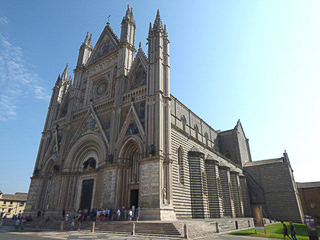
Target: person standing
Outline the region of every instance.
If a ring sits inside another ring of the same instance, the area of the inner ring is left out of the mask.
[[[22,232],[24,229],[23,225],[24,223],[24,218],[22,217],[21,216],[19,226]]]
[[[138,222],[140,215],[140,208],[139,206],[136,210],[136,221]]]
[[[293,240],[297,240],[296,235],[296,229],[291,220],[290,222],[291,236]]]
[[[132,221],[133,213],[132,209],[130,209],[129,212],[129,221]]]
[[[289,239],[293,240],[292,239],[289,235],[288,233],[288,229],[286,225],[282,220],[281,222],[283,226],[283,230],[284,240],[286,239],[286,235]]]

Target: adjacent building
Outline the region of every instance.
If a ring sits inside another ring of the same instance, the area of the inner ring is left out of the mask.
[[[299,193],[301,201],[304,214],[313,217],[317,223],[320,223],[320,182],[306,182],[302,183],[297,183],[297,186]]]
[[[24,211],[27,199],[27,193],[4,194],[1,191],[0,193],[0,213],[2,217],[10,218],[14,216],[12,215],[16,215],[23,214],[23,210]]]

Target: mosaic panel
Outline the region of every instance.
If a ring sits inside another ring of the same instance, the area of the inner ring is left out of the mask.
[[[117,49],[117,45],[113,40],[109,33],[107,32],[105,32],[105,34],[96,49],[96,51],[92,61],[94,62],[116,51]]]
[[[128,127],[126,134],[126,136],[131,135],[135,135],[139,134],[139,131],[137,126],[134,120],[131,120]]]
[[[141,102],[135,104],[135,108],[137,112],[139,119],[143,127],[145,126],[145,101]]]
[[[95,118],[94,118],[93,114],[90,114],[90,117],[84,126],[81,130],[80,135],[81,136],[85,134],[90,132],[94,132],[99,131],[99,128]]]
[[[132,90],[136,88],[138,88],[146,84],[146,72],[142,65],[140,64],[136,67],[135,71],[131,77],[130,81],[129,82],[129,89],[127,90]]]
[[[130,106],[128,106],[121,109],[120,121],[120,125],[119,132],[120,132],[127,117],[128,112],[130,108]]]

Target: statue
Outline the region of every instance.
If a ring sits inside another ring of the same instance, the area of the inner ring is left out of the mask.
[[[155,154],[155,149],[153,144],[149,145],[146,146],[148,155],[150,156],[154,156]]]

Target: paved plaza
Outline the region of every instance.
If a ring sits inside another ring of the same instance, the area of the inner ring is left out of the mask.
[[[136,240],[140,239],[144,240],[162,240],[166,239],[175,240],[180,240],[185,238],[170,237],[166,236],[165,237],[145,235],[136,235],[134,236],[126,234],[106,233],[107,232],[92,233],[88,230],[74,231],[65,231],[61,232],[48,230],[49,231],[42,230],[38,230],[27,228],[22,231],[18,230],[13,227],[9,226],[2,226],[0,229],[0,240],[58,240],[56,239],[65,240],[74,239],[89,240],[94,239],[98,240],[107,239]],[[233,236],[226,234],[214,234],[210,236],[198,237],[192,239],[211,239],[234,240],[254,240],[254,238],[238,236]],[[259,240],[268,240],[265,238],[259,238]]]

